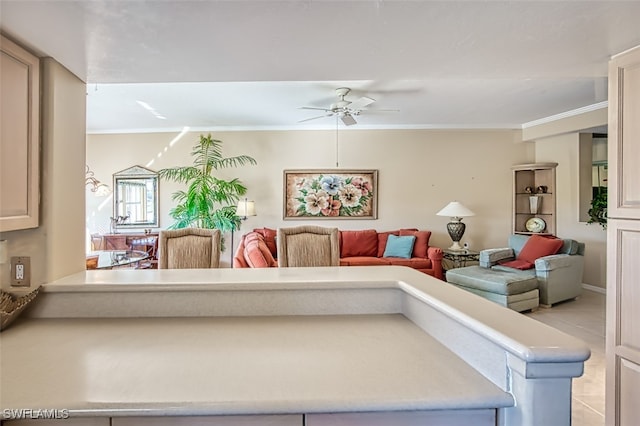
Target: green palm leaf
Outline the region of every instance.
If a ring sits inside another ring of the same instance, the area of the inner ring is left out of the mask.
[[[247,189],[238,179],[226,180],[215,177],[212,173],[218,169],[257,164],[256,160],[251,157],[244,155],[232,157],[224,157],[222,153],[222,141],[212,139],[210,134],[206,136],[200,135],[199,142],[192,148],[193,165],[162,169],[158,173],[162,179],[187,184],[186,190],[178,190],[172,194],[172,200],[178,204],[170,210],[170,214],[175,221],[169,228],[175,229],[193,226],[208,228],[219,229],[223,232],[233,231],[239,229],[240,221],[235,211],[235,205],[241,196],[245,194]]]

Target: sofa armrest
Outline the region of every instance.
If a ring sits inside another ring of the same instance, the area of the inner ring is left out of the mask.
[[[575,264],[575,262],[579,259],[567,254],[558,254],[546,256],[536,259],[535,263],[535,267],[536,271],[552,271],[558,269],[564,268],[568,268]]]
[[[582,281],[584,265],[584,256],[580,255],[557,254],[539,258],[535,262],[535,271],[538,282],[540,298],[540,304],[545,305],[551,305],[555,303],[577,297],[582,293]]]
[[[504,248],[487,249],[480,251],[479,260],[479,265],[485,268],[489,268],[495,265],[500,261],[505,260],[511,260],[515,258],[515,254],[512,248],[508,247]]]
[[[441,248],[437,247],[427,247],[427,257],[431,260],[431,264],[434,273],[433,276],[438,279],[444,280],[444,275],[442,266],[443,252]]]
[[[248,268],[249,266],[246,261],[244,257],[245,241],[245,236],[243,235],[240,241],[233,258],[233,268]]]
[[[439,260],[441,261],[443,257],[443,252],[441,248],[439,247],[428,247],[427,250],[427,256],[430,260],[434,261]]]

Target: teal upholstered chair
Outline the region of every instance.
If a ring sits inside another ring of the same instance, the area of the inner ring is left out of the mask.
[[[451,270],[447,272],[447,281],[487,298],[519,311],[536,308],[538,304],[548,306],[558,302],[575,298],[581,294],[584,263],[584,244],[571,239],[564,239],[562,248],[557,254],[537,258],[534,269],[520,270],[498,265],[502,262],[515,259],[530,236],[517,234],[509,237],[509,247],[484,250],[480,252],[479,265]]]

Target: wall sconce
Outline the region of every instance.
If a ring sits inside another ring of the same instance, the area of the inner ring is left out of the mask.
[[[90,170],[89,166],[86,164],[85,179],[85,187],[87,188],[97,196],[103,196],[107,195],[111,193],[111,189],[105,184],[100,181],[94,176],[94,172]]]

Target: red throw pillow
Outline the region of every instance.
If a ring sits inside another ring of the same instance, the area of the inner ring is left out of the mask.
[[[384,254],[384,252],[386,248],[387,242],[389,235],[394,235],[399,236],[399,232],[397,231],[390,231],[388,232],[382,232],[378,233],[378,244],[377,257],[381,258]]]
[[[402,236],[414,236],[416,237],[413,249],[412,257],[428,258],[427,254],[429,239],[430,239],[431,231],[420,231],[405,229],[401,229],[399,235]]]
[[[378,249],[378,240],[377,231],[373,230],[349,231],[341,231],[341,257],[366,256],[376,257]]]
[[[500,265],[503,266],[509,267],[521,270],[526,270],[531,269],[535,266],[533,263],[523,260],[519,260],[518,259],[514,260],[505,262],[499,262]]]
[[[544,256],[556,254],[563,246],[564,240],[553,237],[545,237],[538,235],[532,235],[524,245],[517,258],[519,260],[523,260],[531,263],[535,263],[535,260]]]

